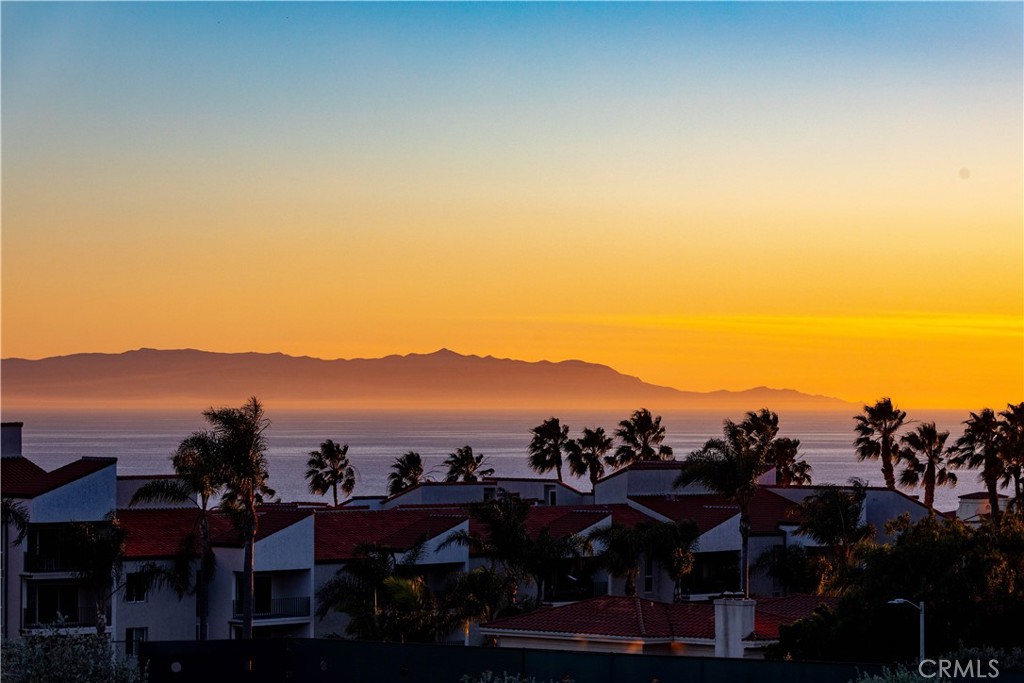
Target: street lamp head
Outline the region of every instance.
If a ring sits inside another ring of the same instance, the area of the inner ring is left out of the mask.
[[[907,603],[908,601],[904,599],[895,599],[888,601],[888,604],[894,605],[898,604]]]

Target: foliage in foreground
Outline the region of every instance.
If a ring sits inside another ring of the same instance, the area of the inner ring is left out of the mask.
[[[26,635],[19,640],[4,642],[2,649],[2,676],[4,683],[142,683],[145,679],[134,661],[115,651],[107,638],[92,634],[71,634],[55,629],[43,633]]]
[[[557,683],[552,678],[547,681],[539,680],[534,677],[523,677],[519,674],[511,674],[504,672],[500,675],[488,670],[482,673],[477,677],[472,677],[466,674],[460,679],[460,683]],[[574,681],[564,679],[559,683],[574,683]]]
[[[1019,646],[1020,623],[1024,623],[1024,522],[1019,515],[1005,515],[999,526],[987,521],[977,530],[957,520],[926,518],[913,525],[904,519],[897,526],[900,534],[893,544],[876,547],[864,552],[850,578],[849,585],[834,610],[820,608],[810,617],[780,628],[780,643],[769,648],[765,655],[775,658],[886,662],[909,661],[916,658],[918,643],[918,612],[909,605],[888,603],[897,598],[926,603],[926,642],[928,656],[957,649],[988,646],[1006,648]]]
[[[980,663],[979,669],[989,674],[988,661],[996,660],[999,672],[1024,670],[1024,652],[1019,647],[1012,650],[1000,650],[988,647],[962,649],[942,655],[934,659],[956,662],[963,664],[970,662]],[[938,682],[951,680],[947,677],[935,675],[927,679],[919,673],[916,667],[901,666],[886,668],[879,674],[862,673],[853,683],[922,683],[926,681]],[[925,672],[933,673],[934,666]]]

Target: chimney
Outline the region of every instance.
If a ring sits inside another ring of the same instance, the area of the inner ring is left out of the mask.
[[[21,434],[23,422],[4,422],[0,424],[0,456],[5,457],[20,457],[22,454],[22,441]]]
[[[714,601],[715,609],[714,623],[715,627],[715,657],[740,658],[744,656],[743,640],[754,631],[755,600],[725,598]]]

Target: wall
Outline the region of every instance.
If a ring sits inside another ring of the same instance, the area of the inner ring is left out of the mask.
[[[168,585],[151,587],[144,602],[132,603],[127,601],[126,591],[122,588],[112,601],[113,623],[113,640],[125,641],[125,628],[143,627],[148,628],[148,639],[153,640],[193,640],[196,636],[196,596],[187,594],[181,598]],[[131,561],[124,564],[124,581],[128,574],[139,571],[145,562]],[[155,561],[163,567],[169,569],[172,564],[169,560]]]
[[[101,521],[109,513],[115,509],[117,485],[116,480],[116,464],[112,463],[107,467],[68,483],[58,488],[38,496],[32,502],[31,523],[56,523],[72,521]]]

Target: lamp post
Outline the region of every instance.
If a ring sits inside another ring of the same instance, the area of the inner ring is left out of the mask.
[[[925,610],[925,604],[923,600],[918,604],[901,598],[888,601],[888,604],[896,605],[897,604],[907,604],[916,608],[919,612],[919,663],[923,661],[925,657],[925,624],[924,620]]]

